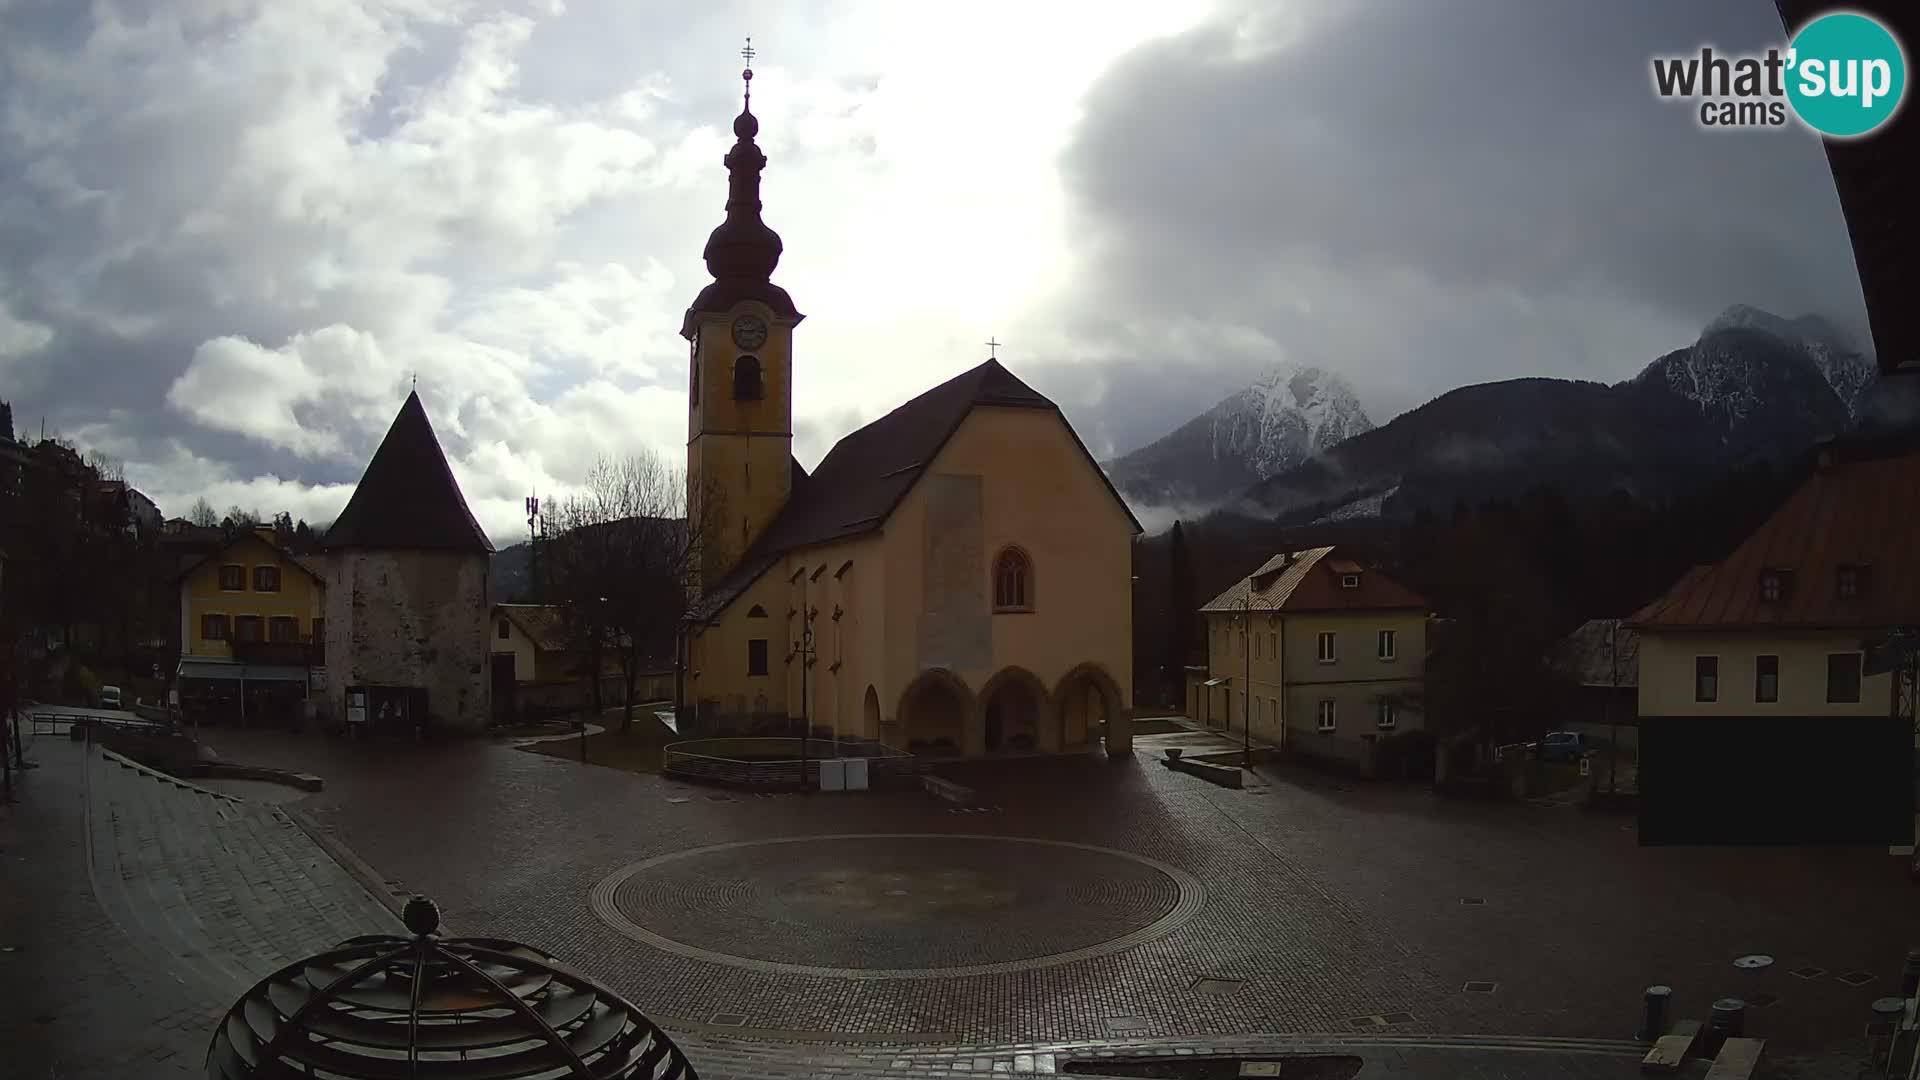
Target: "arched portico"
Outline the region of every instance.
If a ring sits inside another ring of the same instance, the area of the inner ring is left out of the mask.
[[[860,735],[866,738],[878,739],[882,738],[879,698],[876,688],[870,684],[865,691],[862,708],[862,723]]]
[[[1122,695],[1118,684],[1100,663],[1086,662],[1071,669],[1057,682],[1053,697],[1062,722],[1062,749],[1086,745],[1093,737],[1104,731],[1105,746],[1110,755],[1131,753],[1131,728],[1125,721]]]
[[[1056,751],[1060,748],[1058,713],[1044,683],[1028,669],[1011,665],[991,677],[980,691],[982,744],[977,750],[969,747],[969,753],[984,753],[1032,751]]]
[[[923,671],[911,681],[902,694],[896,713],[906,749],[913,753],[933,757],[960,756],[969,752],[977,733],[977,724],[971,723],[978,715],[975,695],[962,679],[947,669],[936,668]]]

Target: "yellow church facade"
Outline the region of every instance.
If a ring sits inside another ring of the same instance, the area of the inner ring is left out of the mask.
[[[780,238],[760,220],[759,177],[766,160],[753,141],[758,124],[748,108],[735,122],[726,220],[711,235],[704,256],[714,279],[690,306],[681,330],[690,342],[688,512],[701,549],[694,601],[682,647],[679,704],[687,733],[793,732],[803,720],[815,735],[874,740],[928,758],[1129,749],[1132,630],[1131,552],[1140,528],[1057,406],[991,359],[937,386],[839,441],[810,474],[792,457],[791,391],[796,374],[795,332],[804,317],[770,276],[781,254]]]

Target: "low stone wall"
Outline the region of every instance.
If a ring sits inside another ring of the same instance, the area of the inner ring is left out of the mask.
[[[913,776],[918,768],[912,757],[870,740],[840,740],[837,747],[832,740],[810,739],[804,756],[799,738],[764,737],[723,737],[694,739],[665,746],[662,772],[676,777],[753,788],[813,787],[818,784],[820,759],[868,759],[870,786]]]

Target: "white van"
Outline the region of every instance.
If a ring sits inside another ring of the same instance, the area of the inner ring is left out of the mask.
[[[111,709],[119,709],[123,707],[120,687],[114,686],[102,686],[101,691],[101,707]]]

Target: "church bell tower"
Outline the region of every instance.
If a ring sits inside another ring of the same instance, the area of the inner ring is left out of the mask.
[[[769,280],[782,254],[782,240],[761,218],[760,177],[767,160],[754,141],[759,125],[750,108],[752,46],[749,40],[742,54],[747,61],[743,110],[732,125],[737,140],[723,160],[730,178],[725,220],[711,232],[703,253],[712,280],[687,309],[681,334],[690,341],[688,475],[688,515],[702,541],[699,580],[707,585],[726,575],[784,507],[792,489],[792,332],[802,318],[786,292]]]

